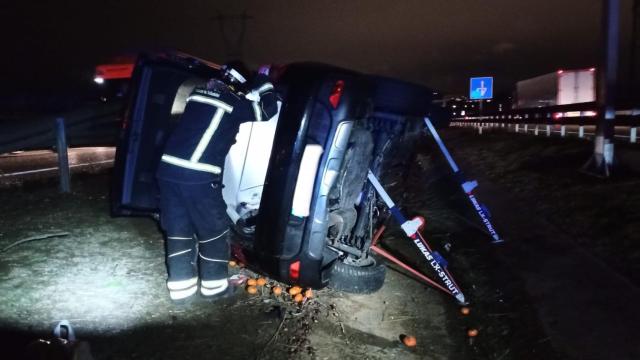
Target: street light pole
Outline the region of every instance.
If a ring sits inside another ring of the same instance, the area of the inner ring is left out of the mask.
[[[616,87],[618,64],[620,12],[620,0],[603,0],[603,8],[604,51],[602,63],[598,70],[598,101],[600,121],[597,126],[594,144],[594,153],[590,160],[585,164],[584,169],[588,172],[599,176],[610,177],[614,158],[614,132]]]

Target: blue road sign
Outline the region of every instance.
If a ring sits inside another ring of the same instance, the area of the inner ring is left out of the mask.
[[[471,100],[475,100],[492,99],[493,95],[493,77],[477,77],[475,78],[470,78],[470,85],[469,96]]]

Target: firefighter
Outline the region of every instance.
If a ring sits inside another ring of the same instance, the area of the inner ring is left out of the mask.
[[[168,274],[167,286],[172,300],[180,302],[196,294],[199,286],[201,295],[210,298],[220,298],[229,294],[228,273],[230,222],[226,213],[226,205],[222,196],[222,175],[226,155],[233,144],[241,123],[249,121],[267,121],[278,112],[274,88],[268,78],[269,67],[263,66],[251,82],[248,81],[248,71],[244,70],[242,64],[232,63],[221,67],[221,80],[211,78],[205,87],[195,89],[188,98],[185,110],[178,124],[167,140],[158,170],[156,174],[160,190],[161,225],[166,235],[166,263]]]

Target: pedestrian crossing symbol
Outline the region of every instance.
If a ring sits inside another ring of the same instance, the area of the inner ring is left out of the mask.
[[[476,77],[474,78],[470,78],[470,93],[469,97],[471,100],[475,100],[492,99],[493,95],[493,77]]]

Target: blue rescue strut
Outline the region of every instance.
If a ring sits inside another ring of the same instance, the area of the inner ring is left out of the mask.
[[[369,169],[368,174],[368,179],[387,206],[395,220],[399,223],[402,229],[405,233],[412,241],[424,256],[428,263],[437,274],[440,279],[447,289],[449,294],[453,296],[461,304],[466,304],[465,297],[448,270],[446,260],[438,253],[432,250],[418,229],[424,222],[418,219],[408,220],[399,210],[373,173]]]
[[[478,182],[474,180],[469,181],[465,179],[463,174],[447,149],[432,123],[428,117],[425,117],[424,120],[426,125],[439,147],[450,166],[460,185],[470,201],[473,207],[476,211],[482,222],[488,231],[492,238],[492,243],[497,244],[505,241],[500,237],[489,219],[490,217],[485,206],[480,204],[476,197],[473,194],[473,190],[478,186]]]

